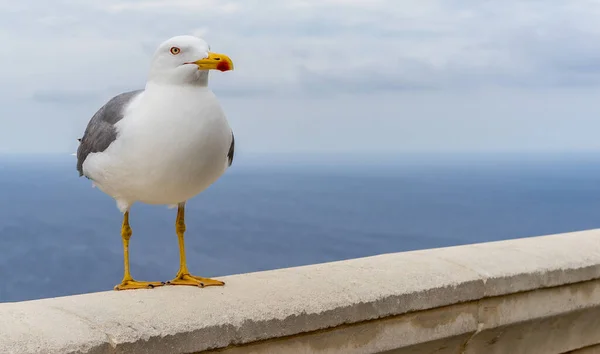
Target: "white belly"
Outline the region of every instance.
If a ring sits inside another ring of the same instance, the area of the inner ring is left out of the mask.
[[[142,97],[131,105],[125,117],[117,123],[118,137],[104,152],[89,155],[84,164],[84,169],[99,188],[116,199],[122,210],[137,201],[152,204],[175,204],[188,200],[208,187],[220,177],[227,168],[227,155],[231,141],[231,130],[218,102],[212,93],[205,89],[201,91],[170,88],[151,90],[147,88]],[[151,99],[152,104],[145,104]]]

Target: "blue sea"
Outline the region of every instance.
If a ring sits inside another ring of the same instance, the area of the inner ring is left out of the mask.
[[[188,202],[186,243],[189,269],[199,276],[217,276],[288,267],[396,252],[550,234],[600,227],[600,157],[573,154],[556,156],[403,156],[387,159],[360,159],[328,157],[317,160],[279,157],[249,160],[237,157],[232,167],[221,179],[202,194]],[[76,174],[74,156],[0,156],[0,302],[7,302],[109,290],[122,279],[121,216],[113,200]],[[165,207],[136,204],[132,209],[131,269],[134,277],[143,280],[169,280],[178,269],[178,249],[174,226],[176,211]]]

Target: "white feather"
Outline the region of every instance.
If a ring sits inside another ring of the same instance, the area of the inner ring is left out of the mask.
[[[100,189],[117,200],[120,210],[125,210],[136,201],[152,204],[176,205],[200,193],[220,177],[226,169],[227,154],[231,140],[231,130],[214,94],[206,88],[187,86],[182,87],[176,86],[148,84],[144,93],[131,103],[124,118],[116,124],[118,138],[104,152],[90,154],[82,167]]]

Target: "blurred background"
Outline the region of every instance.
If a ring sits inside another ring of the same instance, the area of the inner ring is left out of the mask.
[[[121,216],[113,201],[76,173],[74,151],[91,116],[111,97],[124,91],[143,88],[152,54],[159,43],[176,34],[195,34],[206,39],[214,51],[228,54],[236,64],[233,72],[211,73],[210,84],[220,100],[236,135],[236,158],[227,174],[204,193],[188,202],[186,242],[190,272],[206,277],[279,268],[393,252],[531,236],[600,227],[600,103],[600,3],[593,1],[396,1],[392,0],[116,1],[91,2],[30,0],[18,2],[0,0],[0,185],[0,301],[15,301],[112,289],[122,278]],[[131,215],[133,234],[131,243],[132,275],[141,280],[168,280],[178,269],[178,249],[174,227],[175,211],[162,206],[134,205]]]

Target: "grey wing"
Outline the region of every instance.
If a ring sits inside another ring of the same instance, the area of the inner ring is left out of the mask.
[[[235,144],[235,140],[233,132],[231,134],[232,139],[229,150],[227,155],[228,159],[228,165],[231,166],[233,161],[234,156]]]
[[[83,169],[83,164],[85,160],[90,153],[101,152],[107,149],[117,136],[117,132],[114,125],[124,117],[124,109],[131,100],[144,90],[137,90],[120,94],[114,97],[110,100],[94,114],[87,126],[83,136],[80,140],[80,144],[77,151],[77,169],[80,176],[84,176]]]

